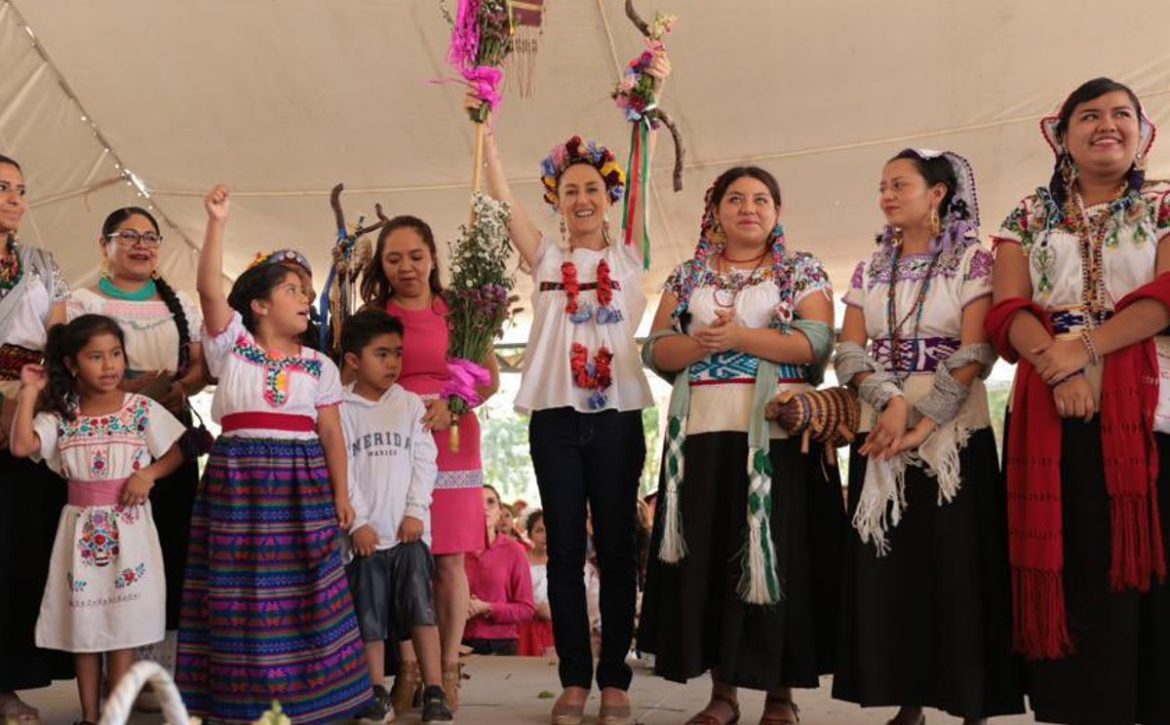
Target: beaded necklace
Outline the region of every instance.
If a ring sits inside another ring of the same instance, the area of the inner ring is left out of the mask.
[[[1091,329],[1101,322],[1106,312],[1106,292],[1104,280],[1103,248],[1114,216],[1113,201],[1090,216],[1079,191],[1074,189],[1070,194],[1066,206],[1066,216],[1075,223],[1073,231],[1077,235],[1082,264],[1082,303],[1086,313],[1086,326]],[[1124,183],[1117,192],[1123,194],[1126,187]]]
[[[766,248],[756,259],[756,264],[745,274],[737,274],[746,270],[730,267],[724,273],[724,262],[729,261],[721,251],[716,262],[716,276],[714,282],[713,298],[717,306],[724,309],[735,308],[738,297],[744,288],[748,286],[761,266],[768,253]]]
[[[933,253],[930,265],[922,282],[915,300],[903,317],[898,317],[896,299],[899,263],[901,258],[902,245],[898,244],[893,247],[889,286],[887,296],[887,321],[892,357],[893,372],[897,372],[899,365],[898,351],[902,338],[901,329],[910,318],[914,316],[914,325],[911,339],[917,339],[925,306],[925,302],[939,257],[938,253]]]

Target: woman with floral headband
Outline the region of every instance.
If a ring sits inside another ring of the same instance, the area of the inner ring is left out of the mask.
[[[654,653],[656,674],[680,683],[710,670],[713,687],[708,705],[686,722],[695,725],[720,725],[739,721],[738,686],[768,692],[761,724],[774,725],[799,721],[791,687],[817,687],[819,676],[832,670],[840,544],[845,526],[838,476],[825,464],[819,444],[803,454],[801,438],[784,436],[765,419],[765,406],[778,392],[811,390],[820,380],[834,341],[831,285],[817,258],[787,249],[780,221],[781,197],[775,177],[759,167],[735,167],[719,175],[708,192],[696,254],[668,277],[643,356],[649,366],[673,382],[658,501],[638,641],[639,649]]]
[[[992,256],[977,239],[979,218],[973,171],[967,161],[955,153],[905,149],[885,164],[879,188],[880,205],[888,223],[871,258],[858,264],[844,300],[847,308],[834,368],[840,381],[861,394],[861,435],[852,446],[848,503],[856,533],[846,544],[838,666],[833,685],[833,696],[867,706],[901,706],[891,725],[916,725],[925,721],[923,706],[941,709],[971,724],[990,716],[1023,712],[1010,645],[1010,619],[1004,498],[1000,487],[996,449],[983,382],[997,357],[986,339],[983,322],[990,307]]]
[[[507,183],[493,134],[487,133],[487,178],[491,195],[511,205],[510,238],[533,277],[533,323],[523,377],[515,404],[518,411],[530,414],[530,446],[549,535],[549,596],[563,692],[553,707],[552,722],[563,725],[579,724],[594,676],[583,574],[586,552],[586,507],[592,512],[601,580],[602,647],[595,675],[601,691],[600,721],[608,725],[629,722],[631,710],[627,692],[633,671],[625,661],[632,641],[636,588],[635,522],[637,491],[646,451],[640,411],[654,403],[639,358],[634,336],[647,302],[641,286],[643,228],[636,223],[631,245],[611,237],[607,214],[623,196],[625,176],[610,150],[574,136],[542,162],[543,199],[559,214],[564,246],[544,237],[515,199]],[[662,84],[671,69],[665,53],[658,50],[650,71]],[[633,203],[630,219],[641,219],[645,209]]]
[[[1166,405],[1170,389],[1160,389],[1155,338],[1170,320],[1170,183],[1145,181],[1145,162],[1155,131],[1131,88],[1101,77],[1078,87],[1041,129],[1057,157],[1053,179],[1015,207],[995,236],[994,305],[986,325],[1002,356],[1018,363],[1006,439],[1009,552],[1014,598],[1013,646],[1026,657],[1027,694],[1037,720],[1064,723],[1170,723],[1170,592],[1165,581],[1170,514],[1170,474],[1163,472],[1170,453]]]

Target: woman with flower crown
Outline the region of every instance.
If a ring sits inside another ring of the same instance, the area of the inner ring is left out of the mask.
[[[915,725],[924,722],[923,707],[939,708],[973,725],[990,716],[1022,712],[1022,700],[1010,647],[1010,615],[1004,503],[984,381],[997,357],[986,339],[983,322],[990,306],[992,256],[978,241],[978,206],[971,164],[955,153],[905,149],[884,164],[878,192],[887,223],[871,259],[858,263],[844,301],[847,308],[834,368],[840,381],[858,391],[862,403],[861,436],[852,444],[848,504],[855,530],[846,542],[839,654],[833,696],[865,706],[900,706],[890,725]]]
[[[633,337],[647,304],[641,284],[643,229],[637,224],[631,245],[611,237],[607,212],[623,196],[625,175],[610,150],[575,136],[555,148],[542,164],[544,199],[559,215],[565,247],[544,236],[517,202],[508,185],[493,133],[486,138],[487,179],[490,195],[511,205],[510,238],[533,277],[533,323],[521,386],[515,405],[518,411],[530,414],[530,447],[548,530],[549,596],[563,692],[552,708],[553,725],[580,724],[594,674],[583,574],[586,556],[586,515],[591,515],[601,582],[602,644],[595,677],[601,690],[600,722],[610,725],[629,722],[631,709],[627,692],[633,674],[626,660],[632,640],[636,593],[635,503],[646,451],[640,411],[654,404]],[[663,82],[671,70],[665,52],[657,51],[649,72]],[[634,203],[629,218],[640,219],[645,210]]]
[[[995,235],[994,305],[986,323],[993,342],[1006,359],[1018,361],[1005,443],[1014,646],[1024,656],[1028,701],[1039,722],[1170,724],[1170,589],[1165,580],[1170,531],[1170,424],[1166,372],[1159,372],[1161,336],[1170,321],[1170,184],[1146,180],[1143,168],[1156,131],[1131,88],[1106,78],[1097,78],[1080,85],[1040,127],[1057,158],[1052,180],[1019,203]]]
[[[820,675],[832,671],[840,549],[845,525],[839,478],[825,463],[820,444],[803,453],[800,437],[788,437],[765,418],[765,407],[777,393],[808,391],[819,383],[834,342],[831,285],[818,260],[808,253],[788,251],[780,222],[781,192],[773,175],[757,167],[737,167],[720,174],[708,192],[700,239],[693,259],[684,262],[668,277],[643,356],[649,366],[673,382],[659,496],[638,639],[639,649],[654,653],[656,674],[679,683],[711,671],[712,690],[709,704],[687,722],[693,725],[721,725],[739,721],[738,686],[768,692],[761,723],[772,725],[799,721],[791,687],[817,687]]]

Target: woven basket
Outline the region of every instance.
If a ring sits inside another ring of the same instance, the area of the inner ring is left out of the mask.
[[[768,403],[765,417],[776,421],[779,427],[790,435],[802,434],[802,451],[808,453],[810,439],[825,444],[825,456],[833,463],[836,459],[836,448],[852,443],[856,435],[860,420],[860,405],[856,395],[845,386],[805,392],[785,391]]]
[[[138,661],[121,680],[111,693],[106,703],[99,725],[125,725],[129,720],[136,698],[143,687],[148,683],[152,686],[161,706],[165,720],[170,725],[198,725],[201,721],[197,718],[191,718],[171,677],[158,663],[150,661]]]

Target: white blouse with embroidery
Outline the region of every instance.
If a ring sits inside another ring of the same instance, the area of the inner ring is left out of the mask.
[[[687,299],[686,308],[689,318],[684,332],[692,334],[715,323],[719,310],[734,310],[738,325],[751,329],[777,328],[778,312],[782,305],[795,316],[795,310],[809,295],[818,294],[832,300],[832,289],[819,259],[807,253],[789,252],[783,270],[787,276],[779,282],[792,285],[787,302],[771,266],[720,273],[708,262],[687,261],[678,266],[666,280],[664,290],[680,300]],[[686,435],[722,431],[747,432],[751,420],[752,397],[760,360],[756,356],[736,350],[709,355],[689,367],[691,390],[690,411],[686,423]],[[776,391],[812,389],[809,366],[781,363]],[[775,423],[770,423],[770,435],[774,438],[787,437]]]
[[[218,333],[204,332],[204,350],[208,369],[219,381],[213,400],[212,415],[215,422],[222,422],[223,417],[235,413],[271,413],[310,417],[315,423],[320,408],[339,404],[343,396],[339,373],[334,363],[320,353],[304,346],[297,356],[272,355],[259,346],[254,337],[244,326],[240,314],[234,311],[226,329]],[[238,429],[230,434],[283,438],[313,438],[317,434],[263,429]]]
[[[903,377],[903,393],[911,406],[930,392],[938,366],[960,348],[963,312],[971,303],[991,295],[993,256],[977,240],[967,239],[965,243],[940,254],[936,262],[932,254],[906,255],[898,259],[894,295],[897,320],[898,351],[892,349],[888,303],[894,263],[890,250],[884,248],[874,253],[869,262],[859,262],[853,273],[849,289],[843,299],[844,304],[860,309],[864,315],[870,355],[887,369]],[[963,407],[963,421],[980,428],[990,423],[983,380],[976,379]],[[861,431],[869,430],[875,416],[868,404],[862,401]],[[920,315],[917,305],[923,286],[927,284]],[[918,420],[918,414],[913,413],[910,426]]]
[[[179,333],[177,323],[165,302],[159,300],[133,301],[110,299],[88,288],[73,291],[67,303],[67,318],[72,320],[83,314],[101,314],[115,319],[123,330],[126,340],[126,355],[129,369],[137,371],[177,370]],[[200,310],[183,291],[175,291],[184,312],[191,343],[201,343],[203,322]]]
[[[641,286],[642,264],[638,249],[616,242],[601,250],[562,248],[544,238],[541,242],[533,275],[534,283],[532,306],[534,316],[520,389],[514,407],[522,413],[568,406],[584,413],[610,409],[630,411],[652,406],[653,400],[635,341],[635,333],[646,307],[646,297]],[[573,343],[584,345],[591,361],[602,346],[612,352],[612,384],[603,392],[606,401],[601,406],[590,405],[595,391],[575,385],[570,360]],[[603,260],[609,265],[611,278],[617,283],[610,308],[621,315],[616,321],[598,306],[596,289],[584,288],[596,284],[598,264]],[[578,295],[578,321],[574,323],[566,309],[568,298],[563,288],[562,265],[572,261],[582,288]]]
[[[930,357],[916,359],[908,366],[905,354],[900,359],[899,371],[915,373],[927,371],[933,373],[936,364],[956,350],[962,327],[962,314],[968,305],[991,294],[992,254],[974,240],[967,240],[967,244],[941,254],[931,271],[933,254],[905,255],[898,260],[896,273],[895,312],[899,319],[898,336],[905,341],[953,341],[955,345],[940,358]],[[860,308],[865,316],[867,338],[878,345],[880,354],[875,357],[888,366],[891,359],[888,353],[890,326],[888,311],[889,289],[894,265],[889,250],[882,249],[874,253],[869,262],[859,262],[853,273],[849,289],[843,299],[844,304]],[[920,316],[916,312],[916,303],[929,273],[930,277]]]
[[[185,427],[161,405],[147,397],[128,393],[120,411],[102,416],[79,415],[72,421],[65,421],[57,413],[41,412],[34,418],[34,427],[40,439],[41,449],[33,458],[43,461],[57,474],[69,480],[94,481],[123,479],[166,454],[185,431]]]
[[[1073,224],[1055,203],[1047,189],[1042,188],[1020,202],[1007,218],[994,237],[996,244],[1004,242],[1017,243],[1028,258],[1033,300],[1049,310],[1083,308],[1083,268],[1080,239]],[[1150,181],[1145,184],[1140,194],[1128,195],[1108,205],[1113,211],[1101,250],[1103,272],[1100,281],[1105,291],[1105,308],[1110,311],[1125,295],[1155,279],[1157,244],[1170,233],[1170,182]],[[1085,208],[1090,218],[1107,208],[1106,203]]]

